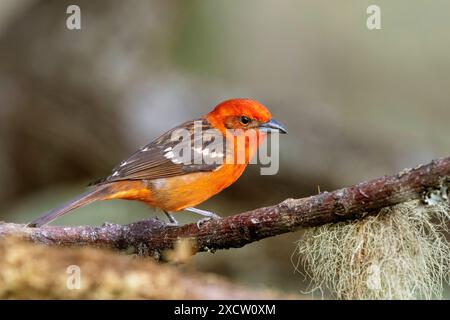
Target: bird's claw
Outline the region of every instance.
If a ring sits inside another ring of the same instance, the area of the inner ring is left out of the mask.
[[[201,225],[202,225],[208,221],[212,219],[213,218],[207,217],[206,218],[202,218],[198,220],[196,224],[198,226],[196,227],[200,229]]]
[[[178,221],[168,221],[170,222],[165,222],[165,226],[172,227],[178,227],[179,225]]]
[[[212,220],[217,220],[221,219],[221,217],[216,215],[211,217],[206,217],[198,220],[196,224],[199,229],[204,223],[205,223]]]

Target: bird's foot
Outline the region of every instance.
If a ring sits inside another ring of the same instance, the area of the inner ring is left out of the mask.
[[[205,217],[197,221],[197,227],[199,228],[205,223],[211,220],[218,220],[222,218],[216,214],[212,212],[207,211],[195,208],[190,207],[185,209],[186,210],[199,214]]]
[[[203,210],[197,208],[191,207],[187,207],[189,208],[185,208],[185,210],[196,213],[197,214],[202,215],[202,216],[214,219],[221,219],[221,217],[214,213],[209,211]]]
[[[179,225],[180,224],[176,221],[177,222],[165,222],[165,226],[172,227],[178,227]]]

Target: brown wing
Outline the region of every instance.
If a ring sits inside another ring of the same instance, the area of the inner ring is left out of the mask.
[[[222,161],[226,150],[224,136],[217,130],[213,129],[206,119],[197,119],[183,124],[167,132],[149,144],[141,148],[118,166],[114,168],[111,175],[95,182],[93,184],[107,183],[115,181],[128,180],[148,180],[178,176],[191,172],[206,171],[213,171],[222,165]],[[217,143],[220,139],[223,147],[220,151],[210,152],[212,142]],[[175,150],[190,150],[190,159],[180,158],[184,153],[174,153]],[[180,134],[180,129],[186,130],[185,138],[177,140],[173,138]],[[208,130],[209,135],[198,135],[199,130],[203,131]],[[201,156],[202,162],[198,161],[198,156]]]

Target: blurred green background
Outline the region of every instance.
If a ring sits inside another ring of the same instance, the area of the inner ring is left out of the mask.
[[[281,163],[277,176],[260,176],[258,167],[251,166],[236,184],[198,207],[226,215],[276,203],[289,197],[302,197],[317,193],[317,188],[329,190],[398,171],[449,154],[450,84],[450,1],[313,1],[209,0],[187,1],[122,1],[0,0],[0,220],[23,223],[83,191],[85,185],[95,179],[110,174],[110,170],[138,147],[149,142],[171,127],[207,112],[221,100],[236,97],[252,97],[266,104],[277,119],[287,126],[290,134],[281,137]],[[197,269],[222,274],[241,283],[296,292],[307,288],[308,280],[294,273],[290,257],[301,231],[261,241],[240,249],[198,255],[193,259]],[[142,204],[124,201],[112,201],[93,204],[57,221],[59,225],[115,223],[126,223],[161,213]],[[66,29],[66,7],[71,4],[80,5],[82,30]],[[366,9],[370,3],[381,6],[381,30],[368,30]],[[177,217],[182,222],[196,221],[196,216],[186,213]]]

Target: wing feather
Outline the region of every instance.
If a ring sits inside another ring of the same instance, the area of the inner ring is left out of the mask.
[[[124,180],[148,180],[178,176],[191,172],[202,171],[213,171],[223,164],[219,161],[214,161],[220,156],[224,157],[225,153],[225,139],[221,133],[213,128],[206,119],[197,119],[185,123],[165,133],[133,154],[119,165],[114,168],[111,175],[95,182],[94,184],[98,184]],[[194,134],[194,126],[200,125],[203,133],[206,130],[214,135],[214,139],[221,139],[223,148],[221,152],[211,154],[210,150],[205,150],[210,146],[211,138],[205,140],[203,135]],[[176,145],[177,148],[190,148],[192,157],[190,163],[182,163],[170,153]],[[190,139],[178,140],[173,140],[173,132],[180,129],[186,129],[189,135]],[[203,159],[202,163],[193,163],[193,157],[200,152]],[[201,149],[194,147],[201,144]]]

